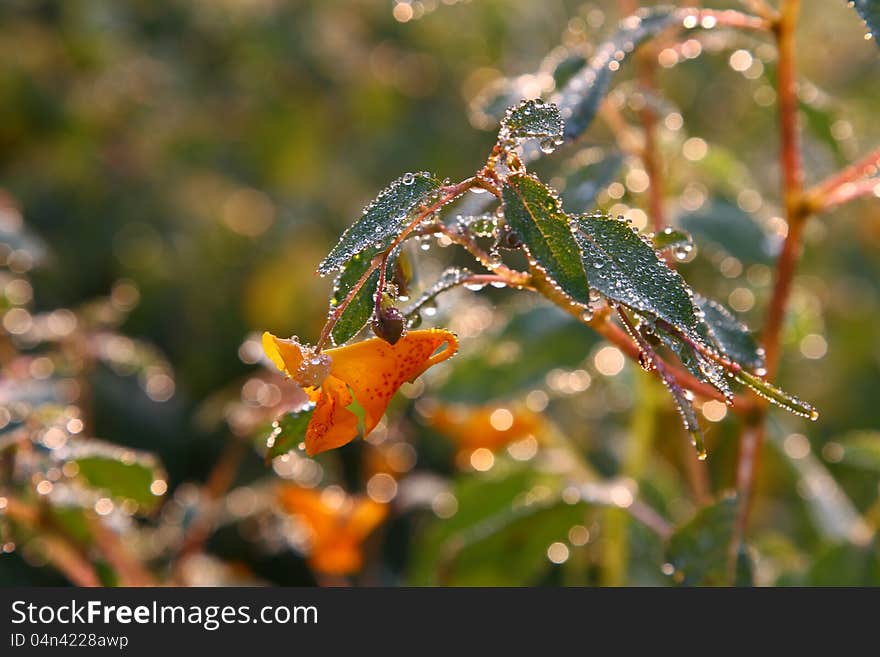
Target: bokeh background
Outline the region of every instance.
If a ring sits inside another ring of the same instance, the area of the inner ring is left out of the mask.
[[[263,582],[277,584],[673,584],[663,543],[619,508],[635,490],[674,525],[686,524],[701,503],[693,491],[693,454],[662,389],[594,335],[527,295],[500,290],[450,292],[424,323],[455,328],[462,339],[462,354],[401,395],[377,435],[309,462],[302,455],[267,468],[257,447],[236,452],[235,443],[264,441],[278,399],[298,394],[258,364],[253,335],[264,330],[314,341],[324,320],[331,281],[314,275],[316,264],[379,189],[406,171],[428,170],[457,181],[475,172],[495,141],[492,93],[530,96],[553,89],[553,67],[572,53],[588,55],[622,16],[616,2],[243,0],[146,2],[5,0],[0,9],[0,182],[6,250],[4,325],[4,402],[29,383],[63,375],[61,361],[83,364],[27,337],[30,318],[68,308],[81,319],[98,300],[110,298],[95,325],[132,341],[102,343],[109,356],[83,367],[78,396],[70,397],[90,436],[155,455],[168,474],[161,501],[147,513],[108,512],[113,529],[160,579],[174,570],[182,583]],[[876,405],[880,388],[880,203],[871,198],[811,220],[785,335],[780,383],[822,410],[816,424],[773,411],[750,537],[750,582],[879,584],[880,446]],[[657,110],[669,213],[696,234],[697,254],[680,268],[693,287],[724,301],[759,330],[772,282],[773,255],[781,232],[773,44],[761,35],[711,30],[682,38],[658,54],[656,95],[640,92],[628,63],[616,79],[612,96],[624,119],[638,128],[637,110],[649,103]],[[798,37],[807,182],[815,182],[879,144],[880,54],[845,1],[804,0]],[[599,120],[583,140],[540,163],[546,178],[581,201],[647,223],[641,163],[618,151],[613,133]],[[56,584],[68,581],[47,559],[40,533],[4,523],[0,584]],[[335,517],[303,539],[301,500],[277,492],[282,480],[316,492],[331,517],[347,492],[382,505],[369,537]],[[711,496],[718,498],[733,485],[738,423],[723,407],[705,405]],[[550,503],[561,491],[552,443],[557,433],[578,445],[599,485],[594,502]],[[315,532],[331,534],[364,559],[362,569],[343,578],[314,560]],[[206,506],[216,509],[221,524],[180,564],[180,543]],[[228,489],[212,505],[202,486],[230,452],[241,458]],[[415,250],[423,282],[451,262],[468,262],[450,249]],[[41,479],[6,470],[3,486],[27,500]],[[598,182],[577,198],[571,175]],[[82,536],[81,553],[91,555],[92,540]]]

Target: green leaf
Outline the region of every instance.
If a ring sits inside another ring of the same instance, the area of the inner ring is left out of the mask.
[[[685,585],[728,585],[730,581],[728,569],[730,543],[732,539],[737,507],[736,497],[728,497],[712,505],[702,508],[694,518],[677,529],[670,538],[667,550],[667,561],[674,567],[673,576],[676,582]]]
[[[526,174],[513,174],[508,177],[502,191],[505,216],[509,225],[521,238],[530,257],[563,292],[576,302],[586,305],[589,301],[589,286],[583,264],[580,258],[577,244],[569,226],[569,219],[562,209],[558,195],[534,176]]]
[[[579,164],[577,154],[569,161],[574,170],[566,176],[566,184],[561,196],[565,208],[579,212],[586,211],[593,208],[596,197],[601,190],[611,183],[623,164],[623,159],[621,153],[615,151],[607,155],[598,161],[587,164]]]
[[[556,306],[543,304],[530,310],[512,313],[509,320],[501,329],[483,334],[478,341],[463,344],[463,350],[456,358],[455,367],[450,369],[449,376],[436,393],[441,399],[478,404],[517,397],[544,386],[547,373],[555,368],[574,368],[599,340],[596,333]]]
[[[87,486],[119,501],[132,500],[139,505],[139,510],[148,511],[155,507],[161,498],[150,491],[154,481],[165,479],[165,475],[152,456],[113,446],[93,452],[89,447],[84,448],[92,452],[69,459],[78,466],[78,477]]]
[[[687,285],[678,273],[670,268],[658,255],[626,222],[603,215],[578,215],[574,220],[575,235],[591,285],[608,298],[619,302],[635,310],[662,319],[696,339],[698,321]]]
[[[489,475],[466,475],[461,477],[452,490],[458,504],[458,512],[448,520],[435,519],[422,534],[410,573],[410,583],[417,585],[512,586],[534,585],[552,566],[546,555],[547,548],[553,542],[564,541],[571,526],[583,522],[585,508],[583,504],[570,505],[562,502],[557,491],[561,482],[556,478],[538,474],[531,468],[509,468],[507,463],[499,463]],[[523,499],[528,491],[541,491],[530,499]]]
[[[813,421],[818,420],[819,412],[812,405],[790,394],[768,382],[744,370],[743,370],[735,374],[736,380],[746,385],[760,396],[796,415],[808,418]]]
[[[346,307],[332,330],[331,335],[335,344],[343,344],[356,335],[370,319],[374,308],[374,299],[377,292],[380,278],[380,272],[378,267],[368,278]],[[346,264],[336,280],[331,298],[331,311],[346,299],[351,290],[364,273],[369,269],[375,250],[371,249],[366,252],[355,255]]]
[[[705,357],[688,344],[676,336],[657,327],[654,332],[665,346],[671,350],[690,373],[700,380],[711,385],[727,398],[733,398],[733,393],[728,382],[727,374],[723,367]]]
[[[668,227],[657,233],[653,234],[652,239],[654,249],[659,250],[690,250],[693,246],[693,239],[691,235],[685,231]]]
[[[694,295],[693,299],[695,304],[703,313],[703,322],[700,327],[700,331],[704,338],[730,359],[745,368],[754,371],[758,371],[764,368],[764,350],[760,348],[746,325],[741,322],[724,306],[718,302],[700,295]]]
[[[315,409],[315,403],[310,403],[297,411],[285,413],[273,422],[273,430],[267,439],[265,460],[268,464],[273,458],[283,455],[294,449],[304,440],[307,427]]]
[[[778,249],[778,241],[770,237],[751,215],[744,212],[736,205],[723,200],[717,200],[707,204],[699,210],[682,215],[678,220],[679,226],[693,235],[698,244],[706,244],[740,260],[744,265],[755,264],[771,264]]]
[[[854,7],[866,25],[872,38],[876,41],[880,38],[880,0],[852,0],[849,4]]]
[[[558,106],[538,99],[524,100],[517,105],[508,109],[501,123],[501,129],[499,135],[499,142],[513,141],[514,143],[529,139],[542,139],[542,146],[546,141],[552,149],[562,141],[563,123]]]
[[[393,182],[365,209],[361,218],[344,232],[339,241],[319,266],[318,271],[322,276],[338,269],[356,255],[372,247],[376,252],[387,248],[410,221],[414,212],[423,204],[429,200],[431,196],[440,186],[440,181],[430,173],[420,172],[414,174],[408,173]]]
[[[587,60],[583,55],[576,53],[567,53],[553,65],[552,76],[553,76],[555,88],[560,89],[576,74],[587,64]]]
[[[876,537],[869,545],[862,546],[846,543],[834,546],[817,559],[809,570],[805,584],[811,586],[845,586],[850,587],[873,586],[880,586],[880,544]]]
[[[565,124],[564,136],[568,141],[576,138],[588,128],[595,116],[601,102],[608,90],[612,76],[620,67],[623,59],[644,41],[654,36],[677,21],[677,16],[674,10],[667,8],[655,8],[624,19],[620,24],[618,31],[607,41],[599,46],[586,67],[571,77],[559,93],[551,99],[559,105]]]

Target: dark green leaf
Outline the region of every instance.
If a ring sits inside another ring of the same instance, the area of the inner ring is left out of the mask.
[[[668,227],[652,236],[653,247],[657,250],[664,250],[668,249],[675,250],[690,250],[693,246],[693,239],[691,235],[685,231]]]
[[[728,569],[729,559],[729,549],[732,538],[737,506],[736,497],[728,497],[710,506],[705,507],[691,520],[676,530],[669,541],[667,552],[667,560],[674,568],[673,577],[676,582],[685,585],[728,585],[730,581]]]
[[[778,242],[772,239],[755,220],[752,216],[742,211],[734,204],[721,200],[717,200],[696,211],[682,215],[678,221],[680,227],[691,233],[700,245],[707,244],[738,259],[745,265],[758,263],[767,264],[771,263],[778,249]]]
[[[440,182],[431,173],[420,172],[406,174],[392,183],[365,209],[362,217],[344,232],[337,244],[319,266],[319,273],[326,274],[338,269],[357,254],[371,247],[377,250],[385,249],[406,226],[419,206],[425,203],[440,186]]]
[[[565,124],[565,139],[574,139],[587,129],[595,116],[601,101],[608,90],[610,81],[615,71],[619,69],[623,59],[645,40],[655,35],[676,22],[677,18],[675,11],[668,8],[655,8],[624,19],[621,23],[617,32],[606,42],[600,45],[586,67],[571,77],[561,91],[551,99],[559,105]]]
[[[378,267],[368,278],[349,303],[333,328],[331,334],[335,344],[343,344],[356,335],[367,323],[374,309],[374,299],[378,289],[380,273]],[[346,264],[336,280],[331,298],[331,310],[343,302],[359,279],[369,268],[376,250],[370,249],[365,252],[354,256]]]
[[[552,281],[556,283],[566,295],[578,303],[585,304],[589,303],[589,287],[583,264],[580,259],[577,244],[569,226],[569,219],[562,209],[558,196],[534,176],[523,174],[513,174],[508,177],[502,191],[506,221],[522,240],[529,255]]]
[[[508,109],[506,114],[501,123],[501,129],[499,135],[499,141],[503,142],[511,140],[517,142],[527,139],[539,139],[555,146],[562,141],[563,124],[558,106],[537,99],[535,100],[524,100],[517,105]]]
[[[112,452],[91,454],[75,457],[70,460],[78,466],[78,476],[89,487],[120,501],[132,500],[138,504],[141,510],[148,511],[156,505],[161,498],[152,493],[151,488],[154,481],[165,477],[153,458],[147,455],[134,454],[129,450],[118,448],[110,448]]]
[[[694,295],[694,302],[704,315],[700,330],[706,341],[713,345],[722,353],[745,368],[754,371],[758,371],[764,367],[764,352],[758,345],[746,325],[741,322],[724,306],[718,302],[699,295]]]
[[[853,6],[865,23],[872,38],[876,41],[880,38],[880,0],[851,0],[849,4]]]
[[[642,313],[647,313],[664,320],[697,340],[697,318],[687,286],[679,274],[670,268],[644,240],[624,221],[598,214],[577,216],[575,237],[580,248],[584,264],[592,286],[607,297]]]
[[[733,398],[733,393],[728,382],[727,374],[721,366],[705,357],[680,338],[657,327],[655,333],[667,347],[674,353],[689,372],[697,378],[713,386],[723,395],[728,398]]]
[[[304,440],[307,426],[314,412],[315,404],[310,403],[297,411],[286,413],[275,420],[272,432],[268,438],[265,459],[267,463],[276,457],[285,454],[294,449]]]

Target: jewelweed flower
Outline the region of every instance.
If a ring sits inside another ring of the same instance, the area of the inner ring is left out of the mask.
[[[458,340],[453,333],[440,329],[408,331],[394,346],[377,337],[319,353],[295,339],[282,339],[264,332],[262,343],[266,355],[279,369],[305,388],[315,407],[306,430],[305,445],[308,455],[314,455],[346,444],[358,436],[360,419],[351,408],[355,401],[363,412],[363,436],[368,435],[378,424],[391,399],[403,383],[414,380],[432,366],[453,356],[458,348]]]
[[[302,488],[294,485],[281,485],[278,491],[278,500],[283,509],[298,520],[307,532],[309,548],[308,563],[313,570],[329,575],[346,575],[359,571],[363,565],[363,543],[373,530],[388,516],[388,506],[361,496],[350,496],[339,490],[338,494],[327,489],[323,491]]]

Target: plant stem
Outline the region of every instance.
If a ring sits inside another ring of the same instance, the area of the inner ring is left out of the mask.
[[[850,165],[829,177],[809,190],[806,194],[811,198],[815,198],[820,205],[823,198],[828,196],[834,191],[848,183],[856,181],[861,178],[876,175],[880,169],[880,148],[877,148]]]
[[[781,350],[780,340],[796,266],[801,254],[803,229],[809,214],[809,207],[804,201],[803,188],[803,170],[798,128],[798,102],[796,90],[795,33],[801,0],[783,0],[778,21],[774,25],[778,51],[778,89],[780,130],[781,138],[780,163],[782,174],[782,195],[784,200],[788,231],[776,266],[776,277],[762,336],[766,357],[767,379],[773,379],[777,375]],[[735,555],[745,535],[753,502],[755,481],[766,430],[767,403],[760,400],[755,404],[755,412],[747,418],[741,433],[736,478],[739,506],[734,530],[731,553]]]

